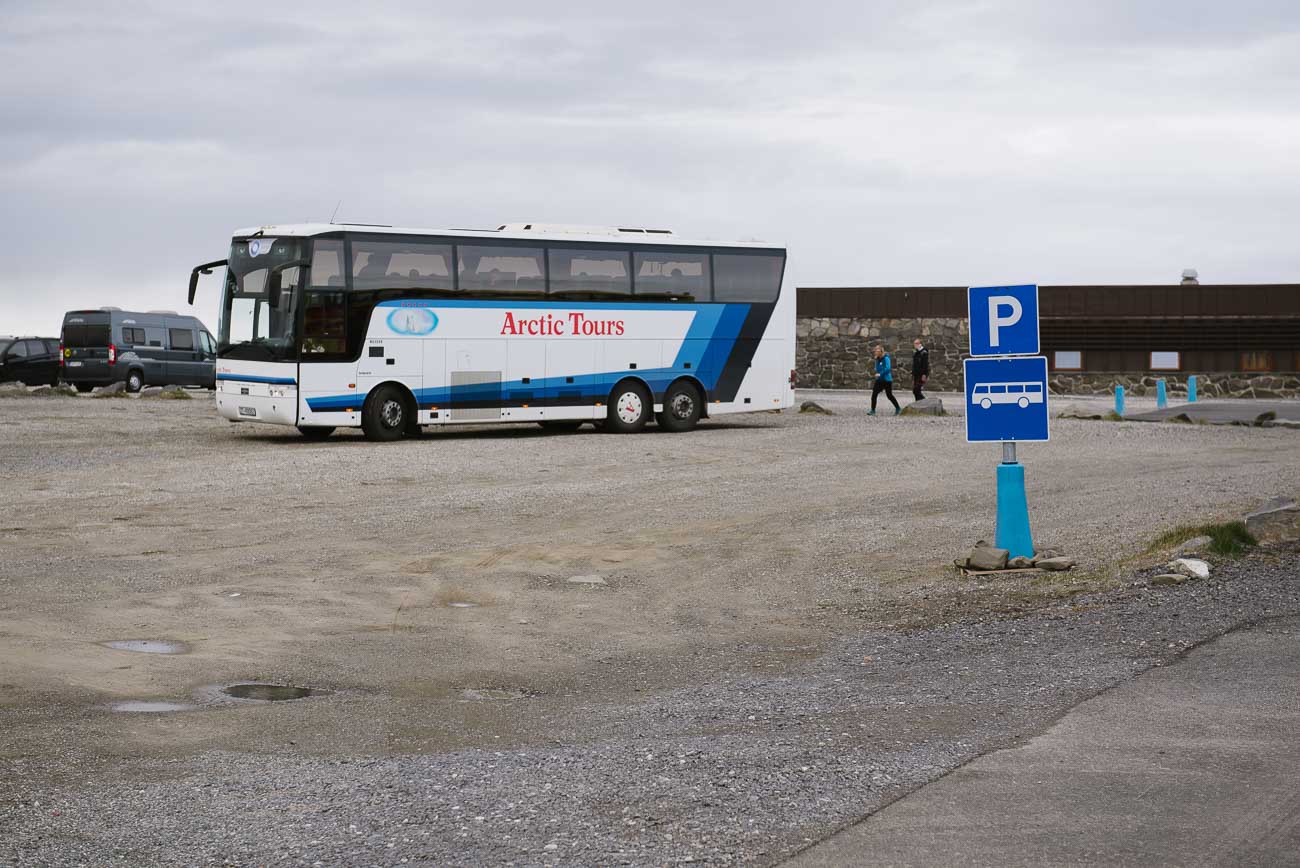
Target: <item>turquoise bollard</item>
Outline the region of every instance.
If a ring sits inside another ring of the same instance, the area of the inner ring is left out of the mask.
[[[1187,380],[1187,399],[1189,403],[1193,403],[1197,401],[1197,379],[1195,375],[1190,375]]]
[[[996,523],[995,538],[996,545],[1007,550],[1010,557],[1035,557],[1026,498],[1024,466],[1018,463],[1001,463],[997,469]]]
[[[1163,409],[1167,407],[1167,400],[1166,383],[1165,379],[1161,378],[1156,381],[1157,391],[1157,409]]]
[[[1123,416],[1125,411],[1125,391],[1123,386],[1115,386],[1115,413],[1120,416]]]

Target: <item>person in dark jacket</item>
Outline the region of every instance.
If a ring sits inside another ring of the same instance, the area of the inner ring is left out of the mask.
[[[913,343],[914,347],[912,366],[913,385],[912,390],[915,398],[918,402],[924,398],[923,389],[928,379],[930,372],[930,366],[928,350],[924,346],[921,338],[916,338]]]
[[[883,345],[877,345],[874,350],[876,378],[873,384],[871,403],[871,408],[868,415],[875,415],[878,396],[883,390],[895,409],[895,415],[901,414],[901,407],[892,392],[892,362],[890,357],[884,350]]]

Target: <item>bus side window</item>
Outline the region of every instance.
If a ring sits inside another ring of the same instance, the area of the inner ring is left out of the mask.
[[[346,314],[345,293],[339,290],[313,290],[306,292],[305,302],[302,350],[305,355],[336,355],[346,353]]]

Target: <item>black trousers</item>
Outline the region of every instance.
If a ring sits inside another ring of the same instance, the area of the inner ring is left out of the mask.
[[[872,391],[871,406],[872,411],[876,410],[878,395],[883,391],[888,399],[896,409],[900,409],[900,405],[894,396],[892,390],[892,382],[884,380],[878,377],[874,382]]]
[[[916,400],[919,401],[924,398],[923,390],[924,386],[924,378],[920,377],[914,377],[912,391]]]

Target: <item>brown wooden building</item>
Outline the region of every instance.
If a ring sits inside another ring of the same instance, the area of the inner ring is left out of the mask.
[[[1042,350],[1054,370],[1098,372],[1181,371],[1262,373],[1300,371],[1300,284],[1195,284],[1177,285],[1040,286],[1040,329]],[[869,319],[964,319],[966,315],[966,287],[857,287],[853,288],[800,288],[797,292],[797,317]]]

